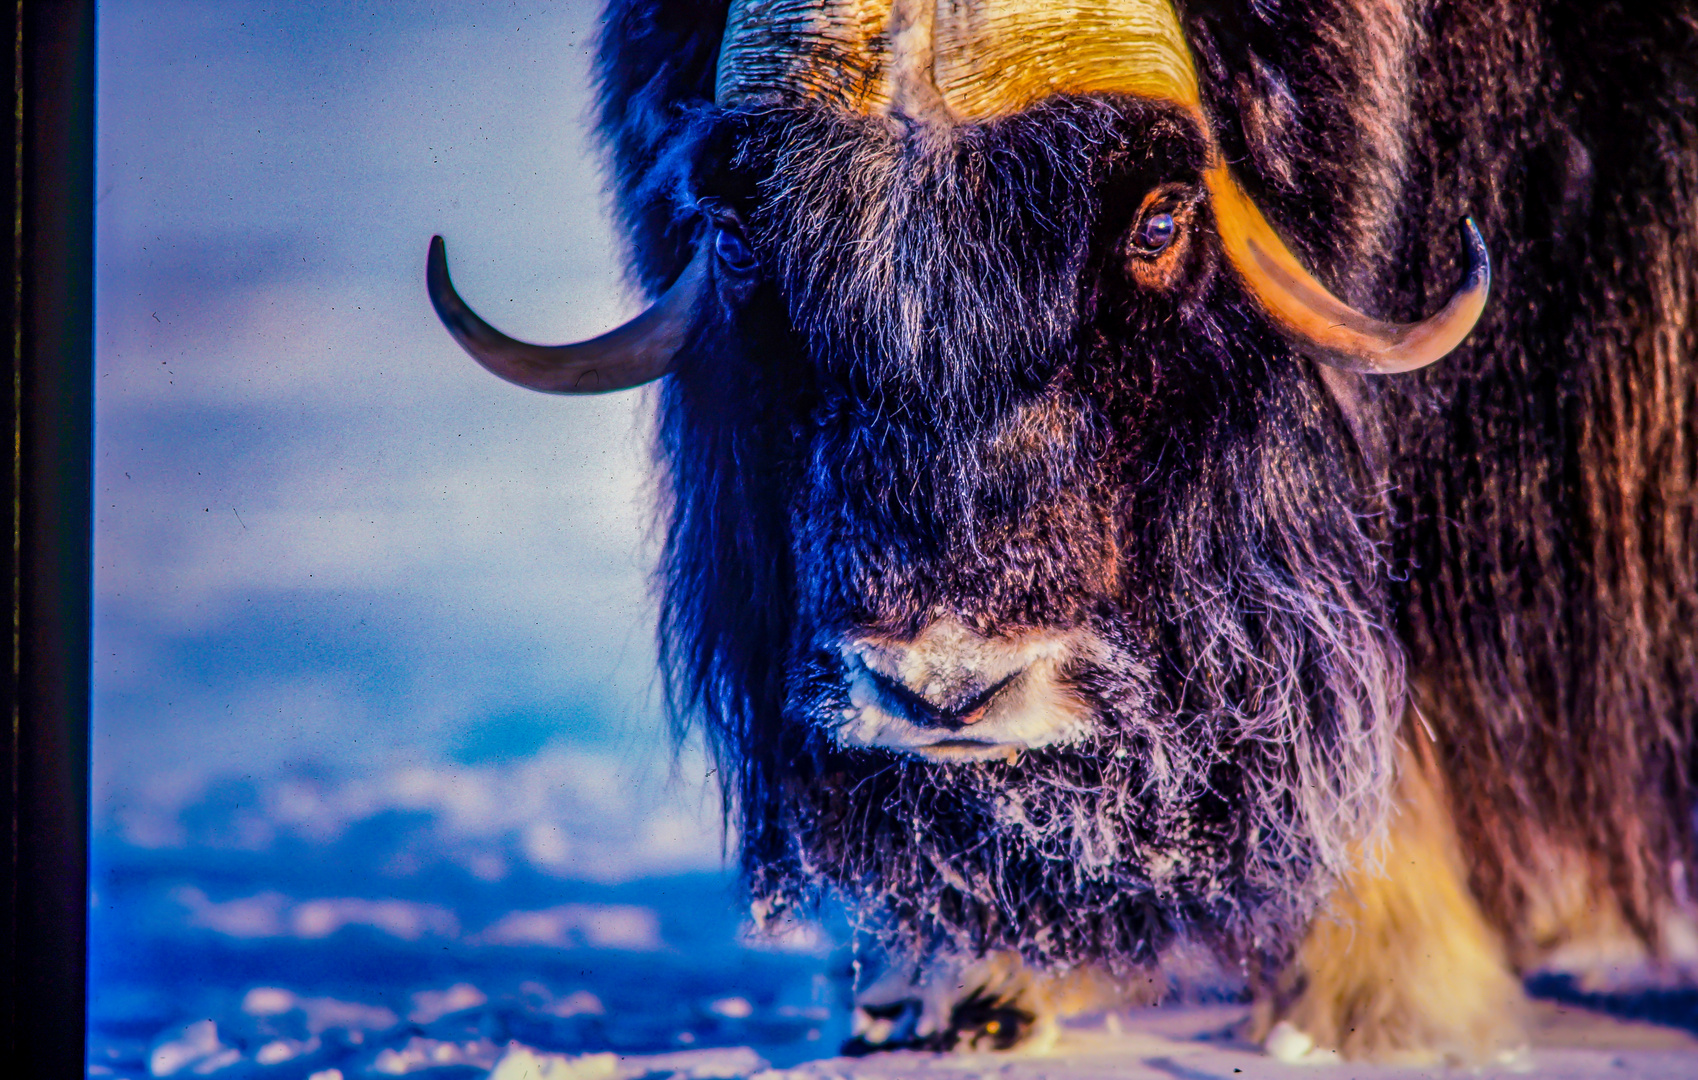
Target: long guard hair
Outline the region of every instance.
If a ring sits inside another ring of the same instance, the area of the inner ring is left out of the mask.
[[[1650,940],[1667,903],[1687,899],[1698,728],[1698,5],[1457,0],[1319,0],[1309,4],[1184,0],[1178,5],[1202,76],[1205,105],[1246,188],[1337,294],[1394,318],[1416,318],[1442,301],[1456,280],[1455,222],[1472,213],[1492,246],[1496,295],[1476,333],[1450,357],[1416,375],[1358,381],[1339,401],[1383,498],[1388,599],[1418,715],[1436,734],[1476,892],[1500,929],[1520,927],[1551,874],[1579,870]],[[743,863],[755,887],[783,856],[781,764],[794,750],[777,719],[784,703],[790,537],[785,511],[763,499],[760,465],[784,456],[775,438],[702,423],[665,391],[659,445],[670,483],[660,644],[676,722],[705,732],[742,832]],[[727,6],[720,0],[610,0],[599,53],[600,116],[634,280],[653,295],[682,268],[692,236],[676,209],[677,188],[698,148]],[[732,412],[781,407],[783,387],[736,386]]]

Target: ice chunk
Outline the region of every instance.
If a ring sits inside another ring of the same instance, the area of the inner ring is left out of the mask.
[[[285,989],[270,987],[254,987],[245,994],[241,1008],[248,1015],[259,1017],[280,1015],[288,1012],[297,1007],[297,1001],[293,993]]]
[[[403,1075],[413,1072],[450,1066],[469,1066],[482,1069],[492,1069],[501,1057],[498,1048],[488,1038],[462,1043],[429,1039],[414,1035],[401,1049],[387,1048],[378,1054],[371,1068],[375,1072],[386,1075]]]
[[[490,1073],[488,1080],[617,1080],[621,1076],[618,1056],[611,1053],[568,1055],[541,1053],[514,1043]]]
[[[315,1053],[320,1047],[322,1041],[316,1036],[304,1042],[288,1039],[277,1039],[265,1044],[256,1052],[254,1060],[260,1065],[271,1065],[291,1060],[304,1054]]]
[[[489,998],[475,986],[462,982],[440,991],[422,991],[412,995],[413,1008],[408,1017],[413,1022],[423,1024],[430,1023],[446,1015],[485,1004]]]
[[[663,948],[658,916],[648,907],[617,904],[568,904],[542,910],[511,912],[484,930],[476,939],[484,945],[537,945],[561,948],[580,946],[631,951],[655,951]]]
[[[222,902],[213,902],[201,888],[185,886],[174,890],[173,896],[187,911],[189,924],[232,937],[249,939],[279,936],[287,932],[283,917],[288,900],[280,894],[268,891],[253,896]]]
[[[210,1018],[186,1025],[175,1039],[168,1039],[155,1046],[149,1058],[149,1071],[152,1076],[162,1077],[175,1075],[191,1065],[213,1056],[222,1048],[214,1023]]]
[[[366,925],[403,940],[416,942],[427,935],[452,938],[458,934],[458,922],[453,913],[439,906],[396,900],[369,900],[353,898],[310,900],[295,907],[290,918],[291,929],[297,937],[312,939],[327,937],[348,925]]]
[[[708,1004],[709,1011],[717,1015],[730,1019],[745,1019],[753,1014],[753,1005],[745,998],[738,996],[731,996],[714,1000]]]
[[[309,1033],[318,1034],[335,1029],[342,1029],[357,1033],[363,1031],[384,1031],[397,1025],[400,1021],[396,1014],[387,1008],[325,997],[299,1000],[298,1005],[306,1015]]]
[[[406,941],[416,941],[428,936],[451,938],[458,936],[459,924],[453,912],[439,906],[396,900],[372,900],[357,898],[326,898],[294,903],[289,898],[272,891],[221,902],[212,901],[201,889],[189,885],[174,890],[173,897],[187,912],[188,924],[232,937],[250,939],[292,936],[309,940],[325,938],[350,925],[366,925]]]
[[[606,1010],[600,999],[595,994],[581,989],[562,999],[543,1006],[542,1011],[550,1015],[562,1018],[568,1018],[580,1015],[605,1015]]]

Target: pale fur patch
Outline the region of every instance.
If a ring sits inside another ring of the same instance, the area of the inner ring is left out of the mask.
[[[1591,993],[1617,993],[1654,987],[1698,985],[1698,908],[1683,894],[1678,877],[1672,898],[1657,911],[1654,941],[1648,942],[1631,925],[1602,870],[1574,849],[1538,836],[1530,841],[1527,862],[1536,872],[1529,877],[1526,909],[1512,945],[1512,957],[1518,970],[1572,976],[1577,989]]]
[[[1502,942],[1487,923],[1469,889],[1441,781],[1428,756],[1402,749],[1394,816],[1380,844],[1359,849],[1355,871],[1342,882],[1311,926],[1291,968],[1284,972],[1273,994],[1260,999],[1252,1022],[1253,1034],[1271,1050],[1289,1057],[1301,1045],[1303,1058],[1333,1049],[1346,1058],[1413,1064],[1443,1061],[1479,1064],[1516,1054],[1527,1042],[1528,1007],[1519,981],[1510,971]]]

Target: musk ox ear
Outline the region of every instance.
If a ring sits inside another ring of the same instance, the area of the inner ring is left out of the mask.
[[[715,72],[730,0],[602,0],[604,7],[595,52],[596,135],[607,152],[614,208],[623,236],[630,275],[652,296],[658,295],[693,255],[693,227],[677,217],[674,190],[681,162],[679,151],[697,137],[695,113],[713,100]]]
[[[542,346],[518,341],[498,331],[469,308],[456,291],[449,276],[444,240],[438,235],[431,240],[427,262],[427,290],[437,314],[456,341],[485,368],[505,380],[530,389],[557,394],[603,393],[641,385],[666,374],[688,331],[706,279],[706,258],[698,253],[657,302],[635,319],[599,337],[577,344]]]

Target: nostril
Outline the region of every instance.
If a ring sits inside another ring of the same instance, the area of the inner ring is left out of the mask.
[[[1016,671],[1009,674],[968,699],[959,703],[953,711],[957,723],[963,726],[969,725],[983,718],[993,700],[1023,672]]]
[[[969,695],[955,695],[951,701],[938,701],[919,694],[902,683],[869,667],[864,669],[887,710],[899,714],[917,726],[955,729],[972,725],[982,719],[997,696],[1022,674],[1023,670],[1012,672],[1001,679]]]
[[[945,726],[943,709],[900,683],[869,667],[864,669],[878,695],[880,702],[888,711],[901,716],[917,726],[926,727]]]

